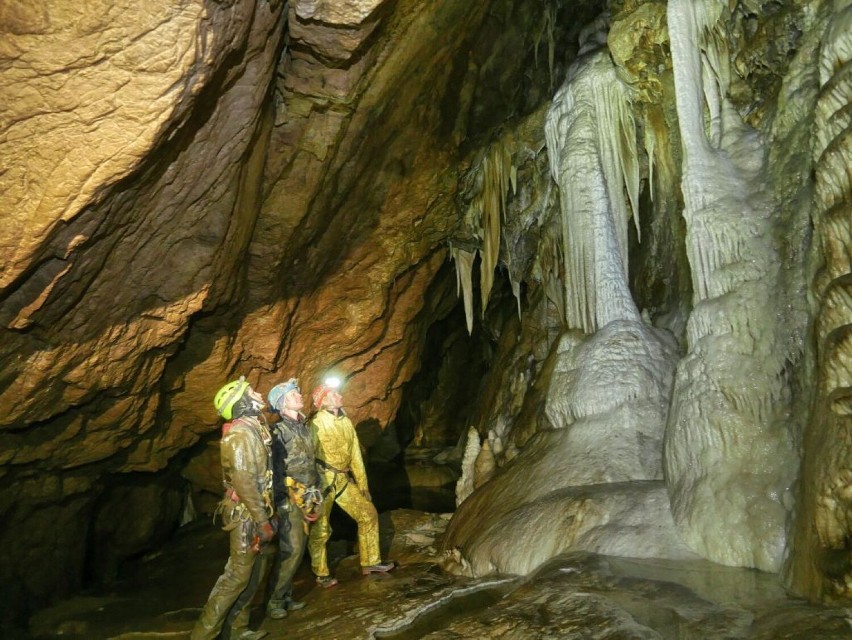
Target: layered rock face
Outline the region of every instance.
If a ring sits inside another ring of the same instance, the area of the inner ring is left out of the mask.
[[[852,177],[849,170],[852,153],[852,124],[849,117],[852,92],[852,4],[835,12],[819,46],[819,92],[815,107],[812,148],[816,183],[813,208],[814,232],[816,241],[812,290],[813,297],[816,353],[815,399],[804,442],[801,512],[797,527],[792,565],[793,584],[798,590],[823,595],[852,594],[852,576],[850,572],[849,533],[852,528],[852,442],[850,392],[852,388],[852,330],[852,253]],[[802,553],[806,549],[816,553]]]
[[[148,490],[127,491],[117,503],[102,483],[107,472],[161,470],[175,454],[198,438],[186,425],[170,422],[163,394],[167,364],[185,339],[191,316],[228,298],[239,276],[234,269],[244,255],[254,224],[258,185],[246,179],[271,110],[264,109],[283,32],[282,2],[158,3],[4,3],[2,12],[2,187],[0,202],[6,222],[2,236],[2,321],[3,433],[0,448],[4,483],[16,489],[2,492],[4,604],[17,613],[80,585],[93,521],[112,521],[101,530],[119,532],[118,522],[129,517],[114,507],[118,503],[158,520],[158,508],[169,514],[167,526],[150,526],[160,537],[172,529],[179,509],[152,501]],[[99,554],[118,541],[105,535],[94,548]]]
[[[380,0],[178,2],[4,3],[0,8],[0,207],[5,223],[0,231],[0,395],[0,478],[11,488],[0,498],[3,604],[19,614],[81,586],[84,573],[107,579],[123,559],[167,536],[186,513],[188,482],[216,491],[213,394],[227,380],[243,374],[260,390],[295,375],[306,392],[331,370],[346,377],[346,407],[361,427],[393,424],[409,381],[430,366],[435,395],[422,391],[418,422],[403,437],[445,446],[472,428],[462,483],[470,492],[449,529],[448,547],[468,572],[530,571],[558,551],[577,548],[628,555],[701,555],[716,561],[777,571],[791,558],[793,584],[809,595],[848,594],[849,495],[848,384],[848,128],[848,2],[669,3],[636,1],[574,3],[557,0],[424,3]],[[475,356],[490,366],[477,391],[457,347],[443,365],[423,354],[430,333],[460,302],[448,260],[454,256],[470,328],[480,336]],[[571,64],[575,104],[545,136],[546,113]],[[606,69],[581,92],[593,58]],[[471,412],[466,424],[452,424],[447,407]],[[671,19],[683,7],[706,12],[699,17]],[[804,451],[801,490],[795,485],[799,449]],[[515,526],[517,550],[499,542]],[[804,348],[813,317],[816,351]],[[445,397],[463,388],[467,407]],[[535,489],[516,495],[519,481]]]

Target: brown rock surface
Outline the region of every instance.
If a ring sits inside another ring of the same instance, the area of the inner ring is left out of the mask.
[[[264,103],[279,50],[282,2],[246,1],[222,3],[101,3],[3,4],[0,133],[0,205],[6,221],[0,234],[0,296],[0,376],[3,380],[0,454],[7,480],[22,491],[5,492],[0,505],[4,518],[0,571],[4,576],[4,605],[19,613],[80,584],[93,503],[104,488],[98,480],[105,472],[162,469],[173,455],[198,437],[190,430],[168,431],[160,391],[167,362],[179,347],[194,313],[229,296],[235,281],[233,269],[249,240],[254,214],[254,191],[246,176],[264,119]],[[32,475],[54,482],[55,488],[34,493],[24,489]],[[68,482],[74,472],[81,482]]]
[[[354,419],[384,425],[395,415],[403,385],[418,368],[424,334],[435,313],[447,313],[451,279],[435,277],[446,258],[445,239],[455,223],[457,115],[454,106],[478,78],[456,60],[488,6],[453,2],[437,10],[409,0],[385,12],[381,2],[293,3],[288,15],[281,1],[234,0],[221,3],[104,3],[3,6],[0,128],[1,206],[11,217],[0,233],[3,254],[0,281],[0,376],[2,477],[23,487],[35,473],[51,486],[4,495],[0,510],[7,515],[0,569],[9,578],[7,604],[20,613],[80,585],[90,516],[112,473],[161,470],[183,463],[175,456],[218,427],[210,400],[218,386],[243,373],[262,391],[281,378],[298,375],[307,391],[331,368],[347,377],[346,400]],[[14,558],[34,543],[20,534],[38,519],[64,521],[72,500],[84,515],[55,534],[57,544],[36,543],[38,566],[59,562],[71,581],[58,585],[43,572],[23,568]],[[292,49],[283,49],[288,19]]]

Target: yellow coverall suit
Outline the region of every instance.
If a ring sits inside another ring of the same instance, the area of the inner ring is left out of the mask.
[[[308,545],[313,572],[320,577],[329,575],[327,556],[327,543],[332,533],[329,518],[334,501],[357,523],[360,563],[362,567],[380,564],[378,513],[370,500],[366,473],[356,432],[352,422],[341,410],[337,416],[322,408],[312,419],[311,428],[321,481],[325,497],[319,517],[310,530]]]
[[[230,554],[223,573],[216,583],[191,634],[191,640],[214,640],[227,622],[232,637],[246,631],[249,619],[249,605],[260,584],[274,548],[268,544],[257,553],[251,549],[252,541],[260,527],[269,522],[272,506],[271,439],[268,430],[255,417],[243,417],[235,420],[221,442],[220,455],[226,492],[220,506],[225,530],[230,533]]]

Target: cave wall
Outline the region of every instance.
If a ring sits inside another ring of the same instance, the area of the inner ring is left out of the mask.
[[[852,361],[849,356],[852,321],[852,297],[850,293],[852,266],[850,248],[852,241],[852,180],[849,169],[852,139],[849,115],[852,89],[852,4],[834,3],[824,7],[825,30],[819,44],[809,51],[817,65],[810,68],[810,82],[818,85],[813,104],[813,121],[807,146],[803,134],[790,132],[800,153],[812,153],[813,182],[807,192],[812,197],[813,249],[810,255],[810,299],[814,330],[808,353],[815,367],[807,425],[802,444],[803,455],[797,519],[788,571],[794,589],[816,597],[833,598],[852,595],[852,553],[849,548],[852,525],[852,445],[850,390],[852,386]]]
[[[3,619],[7,622],[81,587],[91,540],[109,550],[109,561],[89,568],[107,578],[121,559],[162,538],[164,528],[147,492],[129,492],[126,504],[147,534],[123,547],[121,526],[107,524],[115,501],[106,490],[117,474],[148,473],[170,478],[170,492],[159,495],[174,527],[180,518],[173,495],[185,495],[185,453],[219,429],[210,398],[227,379],[243,373],[262,390],[283,377],[298,375],[308,389],[331,367],[347,376],[347,401],[355,419],[385,425],[396,413],[404,383],[416,372],[428,326],[443,313],[425,293],[447,257],[445,240],[457,223],[455,196],[460,145],[487,137],[491,128],[546,99],[553,74],[565,66],[566,45],[556,58],[552,43],[567,43],[580,24],[558,27],[549,2],[452,2],[433,7],[406,0],[346,2],[200,0],[180,4],[70,3],[6,2],[0,7],[2,104],[0,154],[3,168],[0,204],[8,220],[0,237],[4,252],[0,290],[0,379],[7,410],[0,420],[0,478],[17,489],[2,498]]]
[[[251,235],[257,186],[244,179],[263,128],[265,102],[282,35],[282,2],[170,3],[4,3],[0,13],[2,28],[2,182],[0,205],[4,213],[0,363],[4,411],[0,455],[3,481],[16,489],[2,493],[3,624],[80,586],[94,517],[124,519],[126,514],[97,515],[110,473],[164,469],[171,458],[198,437],[185,427],[164,419],[161,386],[168,363],[185,336],[192,315],[225,299],[241,275],[235,269]],[[122,503],[127,512],[159,518],[146,495],[134,494],[140,499]],[[99,534],[90,538],[121,548],[120,540]],[[139,521],[139,531],[160,530]]]

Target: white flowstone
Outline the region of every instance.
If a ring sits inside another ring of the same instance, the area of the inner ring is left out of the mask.
[[[629,113],[629,92],[616,76],[606,53],[587,55],[572,69],[548,116],[546,128],[552,172],[560,191],[568,299],[581,301],[568,309],[569,327],[584,327],[591,335],[569,330],[561,338],[544,408],[553,429],[535,434],[513,459],[462,503],[448,530],[447,542],[457,571],[478,575],[501,572],[526,574],[558,553],[577,549],[634,557],[695,557],[677,536],[662,476],[662,448],[671,386],[678,353],[674,336],[645,324],[630,295],[626,276],[628,199],[635,202],[636,166],[635,132]]]
[[[665,471],[675,520],[681,534],[692,549],[714,562],[778,571],[784,550],[786,510],[782,501],[795,476],[796,464],[791,438],[784,423],[789,403],[784,361],[790,356],[779,320],[784,297],[780,289],[770,196],[765,190],[763,141],[746,125],[727,101],[728,61],[724,35],[717,32],[717,21],[727,5],[719,0],[672,0],[667,7],[675,79],[676,101],[683,148],[684,217],[687,224],[687,253],[692,271],[695,307],[686,327],[689,352],[678,367],[665,444]]]
[[[556,95],[548,115],[545,129],[552,176],[560,188],[565,276],[566,315],[569,327],[580,328],[589,333],[617,318],[639,319],[639,314],[629,292],[627,281],[627,223],[637,205],[639,178],[635,128],[630,109],[630,90],[616,76],[615,67],[605,50],[581,59],[569,70],[566,82]],[[630,208],[625,200],[625,190],[629,198]]]
[[[615,483],[557,489],[538,499],[480,522],[480,532],[463,547],[463,554],[468,562],[462,564],[471,576],[481,576],[497,573],[527,574],[562,552],[583,550],[622,557],[692,559],[697,557],[679,539],[672,520],[665,485],[660,481]]]

